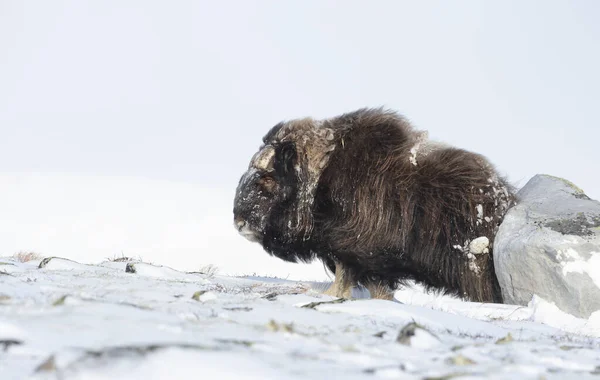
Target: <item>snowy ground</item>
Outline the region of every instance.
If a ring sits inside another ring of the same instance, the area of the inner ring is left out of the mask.
[[[448,298],[425,295],[416,290],[397,291],[396,298],[404,303],[365,299],[333,302],[317,290],[321,284],[296,282],[264,278],[240,278],[180,272],[166,267],[135,263],[126,271],[127,262],[106,262],[96,265],[86,265],[55,257],[39,269],[40,260],[21,263],[11,258],[2,258],[0,263],[0,376],[1,380],[30,378],[39,379],[313,379],[333,378],[354,379],[394,378],[436,379],[465,378],[528,379],[591,379],[600,376],[600,325],[597,320],[583,321],[563,314],[542,300],[536,300],[528,307],[468,303]]]

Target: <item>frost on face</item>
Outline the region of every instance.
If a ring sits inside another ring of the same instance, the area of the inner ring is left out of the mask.
[[[270,210],[270,201],[268,196],[263,190],[256,186],[256,181],[259,171],[252,166],[242,177],[236,193],[236,200],[237,216],[243,219],[244,224],[240,225],[238,223],[237,227],[243,236],[252,241],[257,241],[259,236],[264,232]]]

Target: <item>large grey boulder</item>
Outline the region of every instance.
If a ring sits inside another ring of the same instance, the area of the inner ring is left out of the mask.
[[[600,202],[591,199],[581,190],[567,180],[546,175],[536,175],[517,193],[518,199],[517,205],[510,209],[499,229],[494,242],[494,255],[495,269],[502,291],[505,303],[527,305],[534,294],[556,304],[561,310],[582,318],[587,318],[594,312],[600,309]]]

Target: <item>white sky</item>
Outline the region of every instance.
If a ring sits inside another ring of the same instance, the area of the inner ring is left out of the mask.
[[[569,178],[594,198],[600,199],[598,146],[600,141],[600,2],[596,1],[351,1],[95,1],[0,1],[0,173],[59,172],[79,174],[133,177],[190,183],[231,193],[265,132],[280,120],[306,116],[327,117],[365,106],[386,106],[400,111],[433,138],[484,154],[519,187],[537,172]],[[232,213],[229,204],[222,212]]]
[[[400,111],[435,138],[485,154],[519,186],[536,172],[566,176],[596,198],[600,198],[597,149],[600,138],[600,3],[596,1],[392,1],[187,1],[167,2],[145,1],[0,1],[0,172],[53,171],[149,177],[198,183],[221,188],[233,187],[266,130],[280,120],[308,115],[326,117],[360,107],[384,105]]]

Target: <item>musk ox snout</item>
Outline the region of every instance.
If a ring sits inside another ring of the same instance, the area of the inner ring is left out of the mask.
[[[252,241],[257,241],[266,228],[266,217],[270,210],[270,203],[268,194],[260,185],[261,174],[255,168],[251,168],[244,174],[240,180],[236,193],[233,212],[234,216],[234,226],[242,236]]]
[[[280,212],[293,197],[297,181],[294,166],[297,160],[297,156],[294,144],[282,142],[276,142],[263,146],[252,158],[247,170],[242,176],[238,185],[234,202],[234,225],[238,232],[251,241],[262,241],[269,229],[273,229],[274,220],[278,211]]]
[[[248,224],[245,220],[238,216],[234,218],[234,225],[237,230],[243,237],[252,242],[259,242],[259,236],[256,232],[249,228]]]

